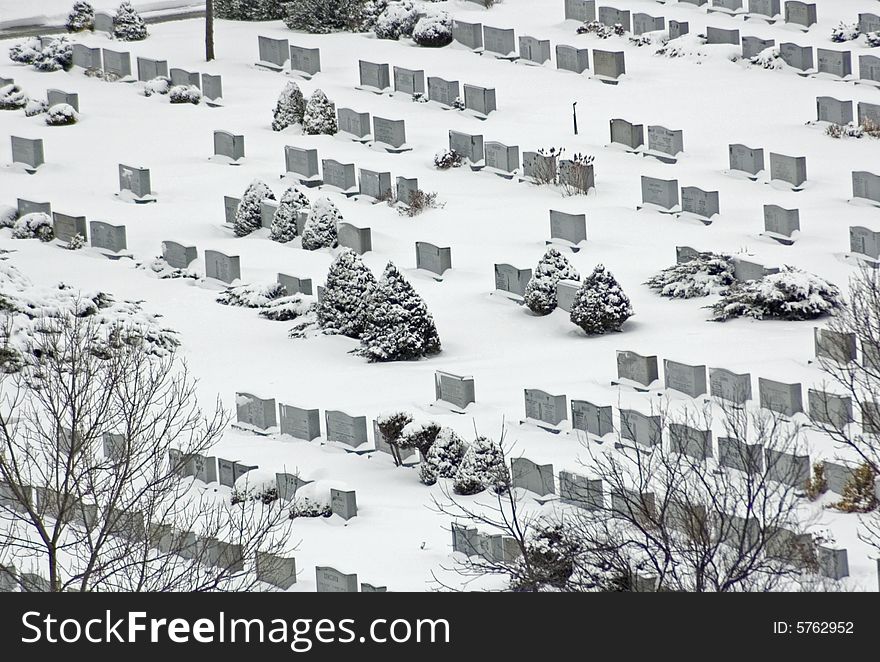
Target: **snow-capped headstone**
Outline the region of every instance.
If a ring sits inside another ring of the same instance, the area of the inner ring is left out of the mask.
[[[452,25],[452,32],[454,40],[473,50],[483,49],[483,26],[479,23],[469,23],[455,19]]]
[[[857,342],[855,333],[848,333],[814,327],[814,345],[816,358],[825,358],[843,364],[856,361],[857,357]]]
[[[664,379],[666,388],[678,391],[686,394],[693,398],[696,398],[707,393],[706,365],[694,366],[666,359],[664,363]]]
[[[645,387],[648,387],[659,378],[658,363],[657,355],[643,356],[632,351],[618,350],[616,355],[617,369],[617,375],[618,379],[627,380]]]
[[[235,461],[233,464],[233,478],[236,483],[239,479],[247,473],[260,467],[257,465],[248,465]]]
[[[131,76],[131,57],[129,52],[119,52],[104,48],[102,49],[103,67],[104,71],[108,73],[114,74],[120,78],[126,78]]]
[[[655,125],[648,125],[648,149],[654,151],[669,155],[673,157],[684,151],[683,144],[683,130],[671,130],[661,126]]]
[[[138,56],[136,59],[138,81],[146,82],[161,76],[168,77],[169,75],[168,63],[164,60],[157,60]]]
[[[559,480],[559,491],[560,499],[563,503],[590,510],[602,508],[604,504],[602,483],[602,479],[593,479],[566,471],[560,471],[558,476]]]
[[[779,44],[779,50],[780,58],[787,64],[792,67],[801,71],[807,71],[813,69],[814,65],[813,47],[809,46],[803,46],[790,42]]]
[[[760,407],[767,409],[789,417],[795,414],[803,412],[802,387],[801,383],[785,383],[763,378],[758,378]]]
[[[516,39],[514,29],[506,29],[484,26],[483,29],[483,43],[485,52],[489,52],[504,57],[515,56],[516,46]]]
[[[338,235],[338,245],[341,247],[346,247],[351,249],[359,255],[372,251],[371,232],[371,227],[360,228],[346,222],[343,222],[338,225],[337,231]]]
[[[327,440],[340,442],[355,448],[368,441],[367,425],[365,416],[351,416],[341,411],[328,409],[325,413],[325,427]]]
[[[681,187],[681,203],[682,211],[707,220],[720,213],[719,204],[719,191],[705,191],[696,187]]]
[[[126,241],[126,229],[124,225],[115,226],[101,221],[90,221],[91,247],[102,249],[116,253],[126,250],[127,246]]]
[[[241,278],[240,265],[240,256],[229,256],[218,251],[210,250],[205,250],[205,274],[207,278],[213,278],[226,283],[231,283]]]
[[[339,108],[337,111],[337,125],[340,132],[348,133],[360,139],[365,138],[371,134],[371,122],[370,113],[366,112],[358,112],[349,108]]]
[[[87,222],[85,216],[71,216],[58,212],[53,212],[53,233],[56,239],[65,242],[70,242],[78,233],[84,240],[88,240]]]
[[[406,144],[405,120],[395,120],[374,116],[373,119],[373,139],[378,143],[400,149]]]
[[[521,488],[541,496],[556,493],[553,464],[539,465],[526,458],[512,458],[511,465],[511,486],[517,488]]]
[[[282,590],[286,590],[296,583],[296,568],[295,557],[283,557],[257,550],[256,554],[255,563],[256,577],[258,581],[264,582]]]
[[[807,180],[806,161],[806,157],[796,157],[779,154],[771,152],[769,156],[770,160],[770,179],[785,182],[795,187],[799,187]]]
[[[608,27],[613,27],[619,23],[626,32],[631,32],[631,15],[629,10],[621,10],[613,7],[599,6],[597,17],[598,22]]]
[[[591,22],[595,20],[596,16],[596,4],[595,0],[564,0],[564,15],[566,20],[575,20],[581,22]]]
[[[461,96],[459,80],[452,81],[437,77],[427,77],[427,89],[428,99],[450,108],[455,101]]]
[[[734,437],[718,437],[717,441],[718,447],[718,461],[720,465],[750,474],[759,474],[763,472],[764,449],[762,444],[749,444]]]
[[[222,85],[222,79],[220,75],[213,75],[201,73],[201,87],[203,97],[209,101],[208,105],[215,104],[221,100],[223,96]]]
[[[505,173],[511,173],[520,167],[519,146],[509,146],[496,141],[486,141],[484,145],[485,163],[486,167],[494,168]]]
[[[816,54],[817,70],[820,73],[824,73],[841,78],[852,75],[852,56],[851,51],[839,51],[828,49],[817,48]]]
[[[72,60],[73,65],[89,70],[100,70],[103,68],[101,47],[90,48],[83,44],[79,43],[73,43]]]
[[[12,160],[13,164],[19,164],[24,165],[27,170],[35,170],[40,166],[44,164],[44,151],[42,139],[30,139],[17,136],[11,136]]]
[[[866,256],[874,260],[880,259],[880,232],[876,232],[861,226],[850,226],[850,250],[854,253]]]
[[[393,194],[392,185],[392,176],[391,172],[377,172],[361,168],[359,171],[359,193],[377,200],[382,200],[387,199]]]
[[[486,88],[474,85],[464,84],[464,103],[466,108],[482,115],[487,115],[497,109],[496,100],[496,93],[494,88]]]
[[[325,185],[336,187],[343,192],[357,192],[356,168],[354,163],[344,163],[331,159],[322,159],[323,180]]]
[[[118,167],[118,173],[119,187],[121,192],[128,191],[137,199],[145,199],[151,197],[152,191],[151,186],[150,171],[146,168],[141,168],[119,164]]]
[[[520,36],[518,40],[519,46],[519,56],[524,60],[538,64],[543,64],[551,59],[551,46],[549,40],[542,40],[529,36]]]
[[[589,49],[560,44],[555,47],[556,55],[557,68],[563,70],[572,71],[579,74],[589,69]]]
[[[289,53],[290,57],[290,69],[295,72],[305,74],[309,77],[313,76],[321,71],[320,48],[307,48],[291,44]]]
[[[631,409],[620,409],[620,437],[625,440],[631,441],[641,446],[652,447],[661,443],[662,437],[661,417],[657,415],[646,415]]]
[[[756,56],[766,49],[774,47],[776,42],[772,39],[763,39],[752,36],[743,36],[741,40],[742,50],[742,55],[744,59],[750,59]]]
[[[435,400],[448,403],[462,409],[475,402],[475,396],[474,381],[473,377],[467,376],[460,376],[445,372],[439,371],[435,371],[434,379],[435,381]]]
[[[235,482],[234,473],[234,461],[222,458],[218,458],[217,463],[218,467],[219,481],[222,486],[230,487],[234,487]]]
[[[17,213],[19,217],[33,213],[43,213],[48,215],[52,215],[51,204],[48,202],[37,202],[19,198],[17,200]]]
[[[243,392],[235,393],[237,422],[265,431],[277,426],[276,413],[276,403],[274,399],[264,399],[252,394]]]
[[[880,204],[880,176],[866,171],[852,171],[852,180],[853,198],[868,201],[876,205]]]
[[[55,89],[47,89],[47,106],[50,108],[57,104],[69,104],[75,111],[79,112],[79,97],[77,93],[70,93]]]
[[[729,144],[729,162],[730,170],[744,172],[750,175],[756,175],[765,168],[764,161],[764,152],[763,148],[751,148],[741,144]]]
[[[609,51],[593,49],[593,73],[601,80],[606,80],[610,82],[616,81],[620,76],[626,73],[625,64],[625,55],[623,51]]]
[[[551,240],[561,240],[575,246],[587,240],[586,221],[586,214],[571,214],[551,209],[549,210],[550,222],[550,236]]]
[[[751,375],[747,373],[740,374],[721,368],[709,368],[709,388],[711,396],[739,405],[743,404],[752,398]]]
[[[807,3],[796,0],[789,0],[785,2],[785,22],[800,25],[808,28],[817,22],[817,8],[816,3]]]
[[[571,420],[572,428],[600,437],[613,432],[613,414],[611,405],[599,406],[587,401],[572,399],[571,404]]]
[[[614,144],[620,144],[634,150],[644,146],[645,141],[644,134],[644,125],[640,124],[633,124],[624,119],[616,118],[610,121],[610,126],[611,142]]]
[[[278,71],[283,70],[290,57],[289,42],[285,39],[275,39],[263,36],[258,36],[259,60],[257,64],[266,68]]]
[[[277,273],[277,283],[283,287],[288,296],[300,293],[311,296],[313,293],[313,286],[312,279],[306,278],[299,278],[281,273]]]
[[[449,149],[472,163],[482,162],[485,157],[483,136],[468,134],[451,130],[449,132]]]
[[[852,401],[850,397],[831,393],[815,389],[808,389],[808,397],[809,417],[815,422],[830,425],[837,429],[841,428],[854,421]]]
[[[318,409],[304,409],[290,405],[279,403],[280,421],[280,429],[282,434],[286,434],[298,439],[310,441],[320,436],[320,414]]]
[[[342,519],[347,520],[357,516],[357,503],[355,490],[347,491],[330,488],[330,502],[332,514],[339,515]]]
[[[645,13],[637,12],[632,15],[632,30],[634,35],[640,35],[647,32],[665,30],[665,17],[657,17],[651,16]]]
[[[171,68],[170,71],[171,86],[194,86],[200,89],[200,74],[197,72],[192,72],[179,68]]]
[[[817,121],[825,121],[839,125],[846,125],[853,121],[854,117],[853,112],[853,102],[850,100],[838,100],[832,97],[823,96],[816,99],[817,107]]]
[[[670,451],[680,453],[692,457],[698,460],[703,461],[713,456],[712,439],[712,430],[701,430],[688,425],[671,422],[669,428]]]
[[[666,180],[642,175],[641,182],[642,200],[643,204],[649,204],[657,206],[664,210],[671,210],[679,205],[679,195],[678,180]]]
[[[307,149],[286,145],[285,148],[285,159],[286,173],[291,174],[305,183],[310,182],[320,181],[320,174],[317,149]]]
[[[864,401],[860,403],[860,420],[862,432],[869,435],[880,435],[880,404],[874,401]],[[875,361],[870,365],[877,365]]]
[[[363,60],[359,60],[359,74],[360,86],[373,89],[377,91],[384,91],[391,87],[389,67],[388,63],[375,63]]]
[[[740,33],[738,29],[726,29],[709,26],[707,26],[706,31],[707,44],[725,44],[740,45]]]
[[[244,135],[236,134],[227,131],[217,130],[213,133],[214,155],[228,158],[233,161],[237,161],[245,157]]]
[[[424,94],[426,90],[425,85],[425,74],[424,70],[413,70],[397,66],[393,66],[393,83],[395,92],[411,95],[418,94]]]
[[[416,265],[417,269],[422,269],[438,275],[443,275],[445,271],[452,268],[451,251],[451,247],[439,247],[433,244],[426,242],[415,242],[416,254]]]
[[[525,151],[522,155],[522,174],[524,178],[530,178],[540,183],[541,182],[551,181],[558,171],[557,154],[542,154],[538,152]]]
[[[509,264],[504,263],[500,264],[494,264],[494,275],[495,289],[504,292],[514,295],[519,299],[523,297],[529,282],[532,277],[532,269],[519,269]]]
[[[162,254],[163,258],[171,267],[179,269],[187,269],[192,262],[196,260],[198,256],[198,252],[196,246],[185,246],[179,243],[172,241],[162,241]]]
[[[676,264],[683,264],[699,258],[701,254],[700,251],[687,246],[676,246]]]
[[[553,395],[538,389],[524,389],[525,417],[555,426],[559,425],[562,421],[567,420],[567,400],[566,395]]]

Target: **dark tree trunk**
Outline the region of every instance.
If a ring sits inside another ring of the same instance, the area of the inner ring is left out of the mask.
[[[206,0],[206,6],[205,25],[206,29],[205,36],[206,61],[211,61],[215,59],[214,46],[214,34],[213,29],[214,25],[213,6],[213,0]]]

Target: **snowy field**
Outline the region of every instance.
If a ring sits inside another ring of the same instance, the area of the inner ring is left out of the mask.
[[[143,56],[168,61],[170,67],[223,75],[223,107],[170,105],[165,97],[143,97],[143,83],[111,83],[84,76],[81,68],[44,74],[5,59],[0,60],[0,76],[14,79],[34,99],[51,87],[79,94],[80,122],[70,127],[46,127],[42,117],[2,112],[0,204],[14,206],[17,198],[51,202],[52,210],[126,226],[128,250],[135,259],[108,260],[96,249],[73,251],[0,233],[0,248],[12,251],[8,261],[38,285],[63,283],[140,301],[178,333],[205,403],[220,395],[230,408],[241,391],[299,406],[366,416],[372,439],[372,418],[398,408],[455,428],[464,438],[504,435],[512,455],[580,473],[585,440],[568,427],[557,436],[524,421],[523,388],[534,388],[576,399],[646,411],[661,399],[686,407],[686,395],[656,389],[649,395],[615,385],[617,349],[729,370],[780,381],[815,387],[824,379],[814,363],[813,322],[737,320],[710,323],[709,299],[668,300],[643,285],[649,277],[676,261],[676,245],[736,254],[766,266],[795,265],[845,288],[857,266],[849,256],[849,226],[880,230],[879,209],[852,204],[851,171],[880,172],[880,141],[871,138],[833,140],[815,122],[817,96],[880,104],[878,88],[731,62],[736,46],[688,44],[687,56],[668,59],[618,36],[606,40],[574,33],[579,23],[563,19],[563,0],[506,0],[489,10],[460,0],[436,4],[461,20],[508,28],[558,44],[626,52],[626,74],[617,86],[555,68],[555,62],[536,67],[477,55],[458,43],[436,50],[361,34],[299,35],[278,22],[255,24],[217,21],[217,61],[203,63],[203,21],[194,20],[151,26],[149,39],[115,44],[102,34],[76,35],[74,41]],[[199,248],[195,269],[203,273],[205,249],[241,256],[242,283],[272,283],[279,272],[324,282],[333,254],[269,241],[267,229],[239,239],[224,224],[224,196],[240,197],[251,180],[261,178],[281,196],[285,145],[317,149],[320,157],[418,179],[420,188],[436,192],[443,207],[410,219],[386,205],[309,189],[309,198],[329,195],[347,222],[372,229],[372,249],[362,259],[378,277],[389,260],[402,270],[432,312],[443,344],[443,353],[421,361],[372,364],[350,353],[357,341],[338,336],[288,339],[289,323],[262,320],[254,310],[216,304],[221,284],[198,280],[159,280],[136,266],[154,259],[167,239]],[[450,518],[434,511],[432,498],[442,498],[442,486],[422,486],[414,468],[395,468],[390,455],[345,453],[342,446],[229,431],[215,452],[271,472],[297,469],[304,477],[337,482],[357,491],[358,516],[347,523],[337,516],[295,523],[299,579],[291,591],[315,591],[314,566],[332,566],[395,592],[436,589],[435,574],[452,584]],[[636,313],[619,333],[587,338],[560,309],[542,318],[493,291],[495,262],[532,269],[546,250],[550,209],[586,214],[588,240],[581,251],[565,254],[582,275],[602,262],[620,282]],[[397,155],[338,136],[302,136],[297,129],[271,131],[272,108],[288,76],[256,67],[258,34],[320,49],[322,71],[310,80],[296,80],[307,97],[318,87],[339,107],[405,121],[409,151]],[[595,156],[596,188],[587,196],[562,196],[561,191],[462,167],[442,172],[433,166],[433,154],[447,146],[449,129],[479,135],[528,151],[555,146]],[[859,55],[872,53],[863,42],[830,43],[831,28],[879,7],[872,0],[818,0],[819,23],[808,30],[715,14],[686,3],[618,0],[613,5],[689,23],[691,36],[713,26],[784,43],[853,50],[854,68]],[[483,120],[437,106],[358,89],[358,59],[423,70],[430,75],[496,89],[498,109]],[[642,174],[720,192],[720,214],[708,225],[640,209]],[[802,192],[726,175],[730,142],[807,158],[808,180]],[[849,554],[848,589],[877,590],[877,567],[870,548],[857,539],[858,517],[821,508],[827,500],[804,506]],[[684,153],[671,165],[608,146],[611,118],[684,130]],[[433,405],[436,370],[475,377],[476,399],[463,416]],[[118,163],[150,168],[157,204],[131,205],[116,198]],[[801,232],[791,247],[762,236],[764,204],[800,209]],[[10,135],[44,139],[46,162],[33,177],[11,168]],[[452,249],[452,269],[439,281],[414,267],[417,240]],[[219,129],[246,136],[246,158],[239,168],[211,162],[213,132]],[[813,460],[846,456],[820,435],[807,432]],[[1,0],[0,26],[26,15],[13,0]],[[67,2],[46,0],[29,5],[48,17],[64,14]],[[573,136],[570,113],[576,101],[579,135]],[[141,9],[175,3],[134,3]]]
[[[35,2],[26,2],[22,0],[1,0],[0,5],[0,30],[22,26],[52,26],[63,25],[73,4],[67,0],[39,0]],[[196,0],[133,0],[132,4],[140,13],[146,17],[155,12],[167,13],[176,10],[199,9],[204,7],[204,3]],[[92,2],[96,11],[114,12],[119,3],[110,2]]]

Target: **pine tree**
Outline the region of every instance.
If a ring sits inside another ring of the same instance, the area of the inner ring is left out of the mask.
[[[290,126],[297,124],[302,124],[305,110],[305,101],[302,93],[297,83],[293,81],[288,81],[278,98],[273,116],[272,127],[272,131],[281,131]]]
[[[283,194],[280,200],[279,205],[274,214],[270,230],[270,238],[274,241],[281,243],[291,242],[297,235],[296,219],[299,211],[309,207],[309,199],[299,187],[291,185]]]
[[[146,25],[142,18],[128,0],[124,0],[120,5],[114,18],[114,37],[123,41],[137,41],[146,39],[148,35]]]
[[[556,291],[556,286],[559,280],[580,280],[580,274],[556,248],[550,247],[539,262],[527,286],[524,297],[525,303],[532,312],[541,315],[547,315],[557,308]]]
[[[370,296],[367,306],[366,324],[361,339],[361,354],[373,362],[417,359],[441,352],[441,343],[433,320],[423,300],[403,277],[393,263],[389,262],[380,280]]]
[[[454,478],[469,446],[451,428],[443,427],[420,465],[420,481],[427,485],[433,485],[440,478]]]
[[[258,21],[279,20],[285,16],[284,3],[280,0],[214,0],[214,10],[217,18],[230,20],[249,21]]]
[[[465,495],[478,494],[486,489],[490,489],[497,493],[503,493],[507,491],[510,485],[510,479],[501,447],[492,440],[481,436],[476,439],[467,449],[455,474],[453,490],[456,494]]]
[[[324,34],[339,30],[354,30],[359,29],[362,22],[362,10],[363,0],[291,0],[287,5],[287,15],[284,21],[288,28],[319,34]]]
[[[233,225],[235,235],[241,237],[248,235],[261,227],[261,202],[266,199],[275,200],[275,195],[268,186],[262,180],[256,179],[249,185],[242,198],[237,210]]]
[[[306,105],[303,118],[303,133],[310,135],[318,135],[322,134],[333,135],[338,131],[335,108],[334,104],[330,101],[322,90],[316,89]]]
[[[95,12],[93,6],[84,0],[77,0],[74,4],[72,9],[68,17],[66,25],[68,32],[78,32],[94,29],[94,18]]]
[[[343,219],[342,215],[330,199],[326,198],[320,198],[311,205],[311,209],[303,230],[302,247],[306,250],[316,250],[322,248],[335,248],[338,244],[338,225]]]
[[[376,284],[375,277],[363,263],[359,255],[349,248],[342,248],[330,267],[323,295],[317,309],[317,317],[319,326],[326,331],[331,330],[352,338],[359,338],[363,331],[366,319],[367,305],[372,291]]]
[[[602,334],[612,331],[619,331],[624,322],[633,314],[630,302],[613,275],[600,264],[594,270],[583,282],[575,297],[570,315],[571,321],[580,327],[588,334]]]

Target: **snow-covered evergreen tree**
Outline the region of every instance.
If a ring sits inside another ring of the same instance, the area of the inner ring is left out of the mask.
[[[69,32],[78,32],[94,29],[94,20],[95,12],[93,6],[84,0],[77,0],[74,4],[72,9],[67,19],[66,28]]]
[[[278,206],[274,214],[270,229],[270,237],[274,242],[285,243],[292,241],[297,235],[296,221],[298,212],[309,207],[309,199],[299,187],[291,186],[283,193]]]
[[[600,263],[589,276],[585,278],[575,297],[570,315],[571,321],[589,334],[602,334],[613,331],[619,331],[623,324],[633,313],[630,301],[612,274]]]
[[[399,444],[401,448],[411,448],[420,451],[422,455],[426,455],[437,438],[441,430],[441,426],[433,421],[413,421],[404,427],[401,433]]]
[[[561,252],[554,247],[549,247],[537,265],[525,291],[524,300],[529,309],[538,315],[547,315],[557,308],[556,287],[559,280],[580,280],[580,275]]]
[[[46,100],[40,99],[30,99],[24,109],[25,115],[28,117],[33,117],[46,112],[48,109],[48,104]]]
[[[246,190],[238,207],[233,226],[235,235],[241,237],[248,235],[261,227],[261,202],[266,199],[275,200],[275,195],[268,186],[262,180],[254,179]]]
[[[839,289],[833,284],[820,277],[793,267],[786,266],[779,273],[769,274],[758,280],[734,284],[720,301],[713,306],[713,321],[724,321],[734,317],[745,316],[761,319],[805,320],[812,319],[828,314],[841,305]]]
[[[114,29],[113,34],[115,38],[124,41],[138,41],[146,39],[148,35],[146,25],[142,18],[128,0],[124,0],[119,6],[114,18]]]
[[[72,66],[73,43],[65,36],[50,40],[41,50],[39,56],[33,63],[34,68],[39,71],[50,72],[64,70],[69,70]]]
[[[303,123],[305,108],[305,101],[302,93],[297,83],[293,81],[288,81],[278,98],[273,115],[272,128],[273,131],[281,131],[290,126]]]
[[[46,124],[50,126],[63,126],[75,124],[78,120],[78,115],[75,110],[71,105],[62,103],[63,104],[56,104],[49,108],[45,120]]]
[[[375,277],[363,263],[359,255],[349,248],[342,248],[329,268],[322,298],[317,310],[318,325],[326,331],[333,331],[352,338],[359,338],[363,331],[366,320],[367,305],[372,291],[376,284]]]
[[[0,88],[0,110],[17,110],[26,107],[29,101],[28,96],[18,84],[10,84]]]
[[[450,428],[443,426],[420,465],[420,481],[427,485],[434,485],[439,478],[454,478],[469,446]]]
[[[39,37],[29,37],[21,41],[15,43],[9,48],[8,54],[9,59],[16,63],[32,65],[41,57],[41,43]]]
[[[306,105],[303,117],[303,133],[310,135],[333,135],[338,131],[335,107],[322,90],[316,89]]]
[[[499,444],[488,438],[480,436],[468,447],[461,461],[454,477],[453,490],[456,494],[465,495],[473,495],[489,489],[497,493],[504,493],[510,488],[510,478],[503,452]]]
[[[229,20],[250,21],[265,21],[282,19],[285,14],[285,3],[281,0],[214,0],[214,11],[217,18]]]
[[[197,105],[201,102],[202,98],[201,90],[196,85],[179,85],[170,87],[168,95],[170,104],[190,104]]]
[[[12,237],[16,239],[24,239],[37,238],[44,242],[51,241],[54,237],[53,227],[51,218],[48,214],[41,212],[33,212],[22,216],[15,221],[12,227]]]
[[[662,296],[673,298],[691,298],[723,293],[734,281],[734,267],[731,256],[709,252],[703,252],[691,259],[666,268],[649,279],[645,284],[655,290]]]
[[[412,34],[412,38],[419,46],[428,47],[442,47],[448,45],[453,42],[452,25],[452,17],[446,12],[440,12],[438,13],[421,17],[415,25]]]
[[[328,197],[318,199],[311,205],[311,209],[303,230],[302,247],[307,250],[316,250],[322,248],[335,248],[338,244],[338,224],[344,219],[338,209]]]
[[[420,16],[419,12],[411,0],[403,0],[388,3],[385,9],[375,20],[374,32],[378,38],[395,40],[403,36],[412,36],[414,28]]]
[[[287,14],[284,21],[289,28],[316,34],[324,34],[339,30],[358,30],[362,22],[362,12],[363,0],[291,0],[287,5]]]
[[[424,302],[402,275],[393,263],[389,262],[380,280],[370,296],[367,306],[366,324],[361,339],[361,354],[373,362],[416,359],[441,352],[441,343],[433,319]]]

